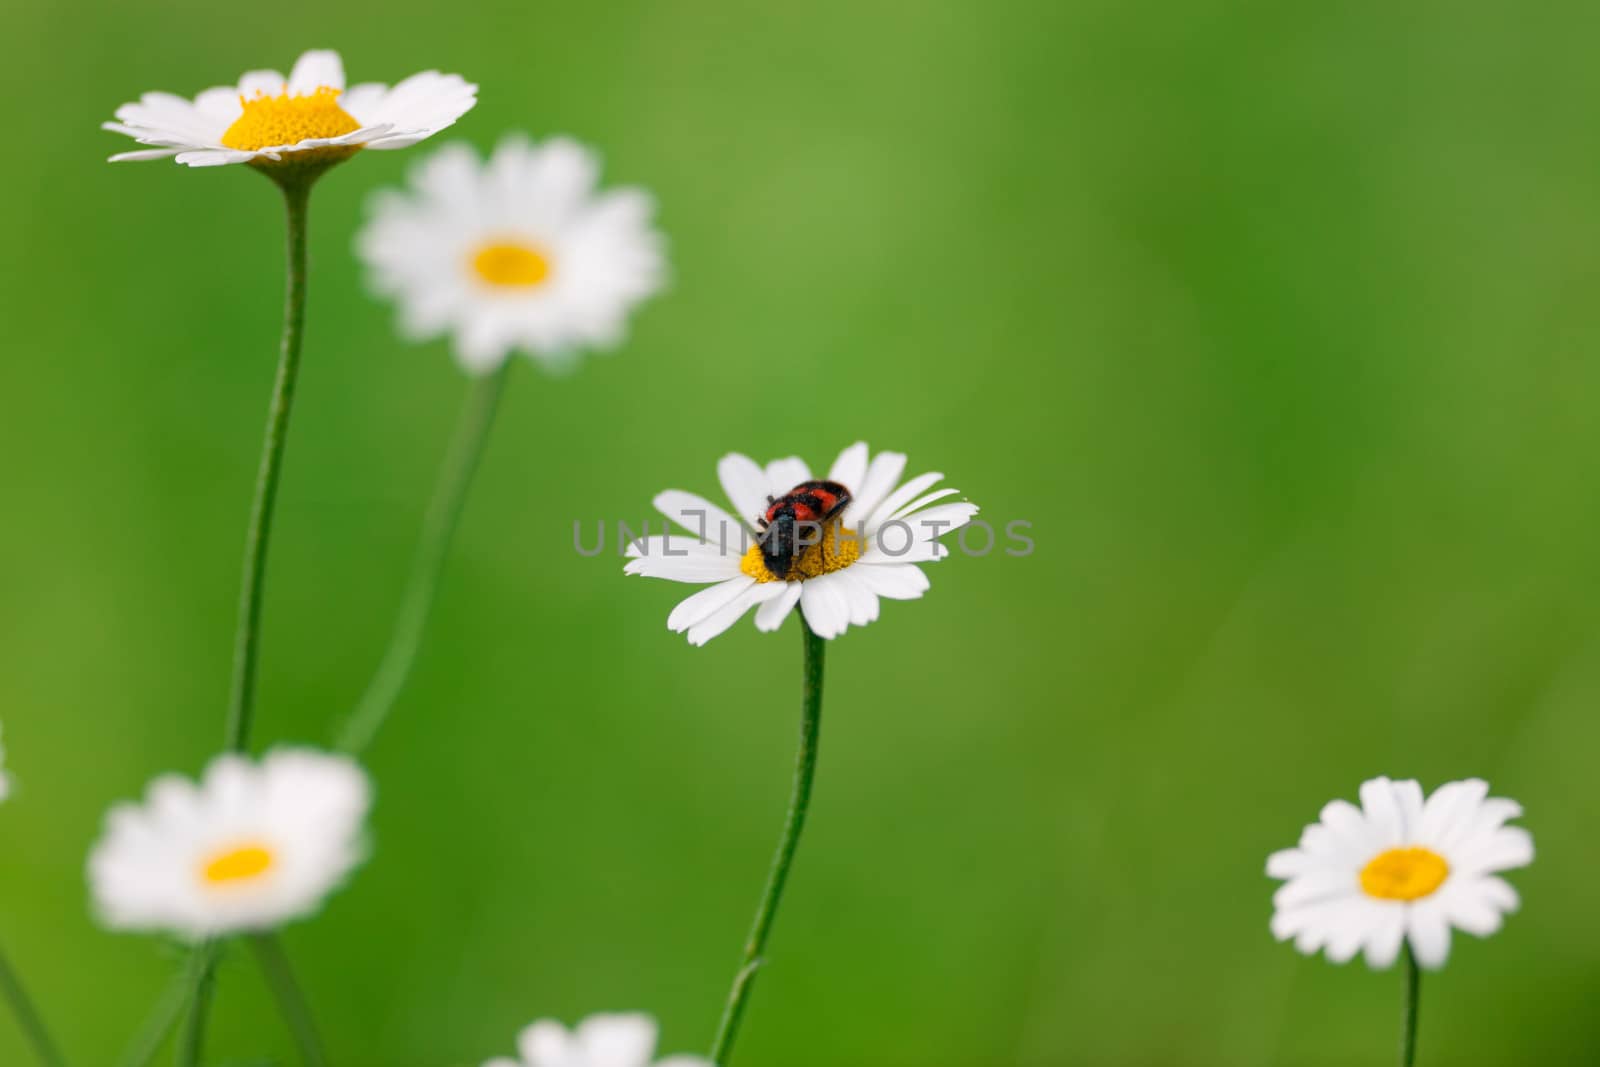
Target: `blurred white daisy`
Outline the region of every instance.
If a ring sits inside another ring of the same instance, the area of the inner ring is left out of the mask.
[[[9,796],[11,787],[10,779],[6,773],[4,767],[5,752],[3,744],[0,744],[0,801],[5,800]]]
[[[596,1014],[587,1018],[570,1032],[559,1022],[548,1020],[536,1021],[521,1032],[517,1042],[520,1059],[498,1058],[488,1061],[483,1067],[651,1067],[652,1063],[657,1067],[714,1067],[709,1059],[690,1055],[675,1055],[659,1061],[652,1061],[658,1036],[657,1025],[650,1016],[642,1014]]]
[[[653,198],[637,188],[596,189],[601,164],[594,152],[567,138],[554,138],[538,145],[517,134],[505,137],[486,162],[466,145],[448,145],[413,169],[409,192],[385,191],[374,199],[370,222],[357,239],[358,252],[368,266],[374,290],[398,303],[401,332],[415,341],[452,333],[457,360],[469,373],[482,374],[500,367],[515,349],[556,367],[572,363],[579,348],[608,348],[621,342],[630,310],[664,284],[662,240],[651,224]]]
[[[371,799],[367,776],[353,760],[311,750],[287,749],[271,752],[258,762],[231,753],[213,759],[199,784],[172,774],[151,782],[143,804],[124,803],[110,810],[103,835],[90,854],[88,867],[92,896],[104,924],[117,929],[170,931],[191,941],[243,930],[264,930],[313,912],[364,857],[363,824]]]
[[[347,89],[339,53],[324,50],[304,52],[287,78],[272,69],[245,73],[237,85],[207,89],[192,100],[164,92],[148,92],[137,102],[123,105],[103,128],[126,135],[154,148],[113,155],[111,162],[175,157],[177,162],[195,167],[249,162],[264,166],[315,160],[329,162],[346,157],[361,148],[392,149],[410,146],[449,126],[475,104],[477,87],[456,75],[427,70],[392,86],[366,82]]]
[[[935,503],[959,492],[954,488],[933,489],[944,474],[925,473],[900,484],[907,456],[887,451],[870,458],[866,443],[860,441],[843,450],[824,479],[814,480],[807,465],[795,456],[762,465],[741,454],[729,454],[718,463],[718,477],[733,508],[732,514],[698,495],[678,490],[663,491],[652,503],[666,517],[690,533],[642,538],[629,546],[625,572],[689,583],[715,583],[681,602],[668,616],[668,627],[699,646],[729,628],[750,609],[759,605],[754,622],[761,631],[775,631],[798,603],[810,628],[825,639],[877,619],[880,599],[916,599],[928,589],[928,578],[916,564],[936,561],[950,553],[937,539],[969,522],[979,509],[969,502]],[[798,517],[810,530],[782,529],[783,520]]]
[[[1381,777],[1366,781],[1360,788],[1361,808],[1337,799],[1323,807],[1320,821],[1305,828],[1298,847],[1274,853],[1267,861],[1267,875],[1288,881],[1275,893],[1271,928],[1278,941],[1293,938],[1297,949],[1307,955],[1323,949],[1330,960],[1343,964],[1364,948],[1369,967],[1386,968],[1394,963],[1403,939],[1408,939],[1418,964],[1429,969],[1441,967],[1448,958],[1451,926],[1482,937],[1499,930],[1503,915],[1518,907],[1518,895],[1496,872],[1528,865],[1535,855],[1531,837],[1525,829],[1503,825],[1523,812],[1519,804],[1506,798],[1488,798],[1488,784],[1478,779],[1446,783],[1426,799],[1415,780],[1394,781]]]

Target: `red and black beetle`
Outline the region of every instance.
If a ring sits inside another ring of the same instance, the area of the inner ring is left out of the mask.
[[[852,499],[850,491],[840,483],[824,480],[812,480],[801,483],[780,497],[768,497],[768,508],[759,523],[762,529],[761,539],[763,559],[769,572],[779,579],[786,579],[795,559],[805,548],[820,541],[823,525],[839,515]]]

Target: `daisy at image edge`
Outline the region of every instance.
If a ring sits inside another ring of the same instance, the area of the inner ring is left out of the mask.
[[[538,1020],[519,1033],[517,1044],[520,1059],[500,1057],[486,1062],[482,1067],[651,1067],[658,1036],[657,1024],[649,1015],[634,1013],[592,1014],[570,1031],[556,1020]],[[654,1067],[713,1067],[710,1060],[691,1055],[676,1055],[655,1062]]]

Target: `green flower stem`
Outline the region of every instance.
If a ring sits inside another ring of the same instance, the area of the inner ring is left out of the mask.
[[[0,950],[0,994],[8,1004],[41,1065],[45,1067],[62,1067],[65,1062],[47,1027],[5,954]]]
[[[188,966],[176,972],[139,1031],[118,1062],[119,1067],[145,1067],[153,1061],[180,1017],[190,996],[190,991],[195,979],[194,970],[203,961],[200,953],[192,954]]]
[[[817,761],[822,696],[825,641],[814,633],[801,615],[801,629],[804,646],[802,717],[793,788],[785,825],[745,948],[740,968],[736,973],[711,1051],[712,1062],[720,1067],[727,1064],[756,975],[763,962],[762,956],[787,881],[807,815]]]
[[[279,181],[285,198],[287,221],[287,291],[280,353],[246,539],[226,737],[226,747],[233,752],[247,749],[253,720],[262,605],[270,535],[302,349],[307,281],[307,223],[311,179]]]
[[[208,1014],[213,991],[216,965],[220,954],[220,943],[208,940],[196,947],[190,973],[191,987],[187,998],[188,1010],[179,1038],[175,1062],[178,1067],[197,1067],[201,1060]]]
[[[320,169],[290,169],[269,174],[283,192],[286,211],[287,286],[280,354],[270,404],[246,540],[225,742],[228,751],[241,752],[248,750],[254,714],[262,607],[270,536],[302,350],[307,286],[307,229],[310,189]],[[196,949],[187,1020],[180,1038],[177,1062],[183,1067],[193,1067],[200,1059],[213,983],[218,946],[210,941]]]
[[[481,460],[509,372],[509,359],[501,368],[473,383],[462,412],[428,510],[390,642],[379,666],[336,745],[341,751],[354,755],[366,750],[390,713],[414,665],[452,543],[474,477]]]
[[[1405,945],[1406,992],[1403,1018],[1400,1062],[1402,1067],[1414,1067],[1415,1061],[1418,1014],[1420,995],[1420,972],[1412,949],[1408,940]]]
[[[254,934],[250,939],[263,973],[273,993],[306,1067],[326,1067],[327,1063],[309,1006],[291,968],[288,958],[276,936],[272,933]]]

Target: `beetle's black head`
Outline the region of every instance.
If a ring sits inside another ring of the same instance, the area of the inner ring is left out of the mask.
[[[786,579],[800,548],[797,543],[799,533],[797,520],[791,508],[782,508],[771,518],[763,534],[762,553],[765,566],[772,575],[781,580]]]

